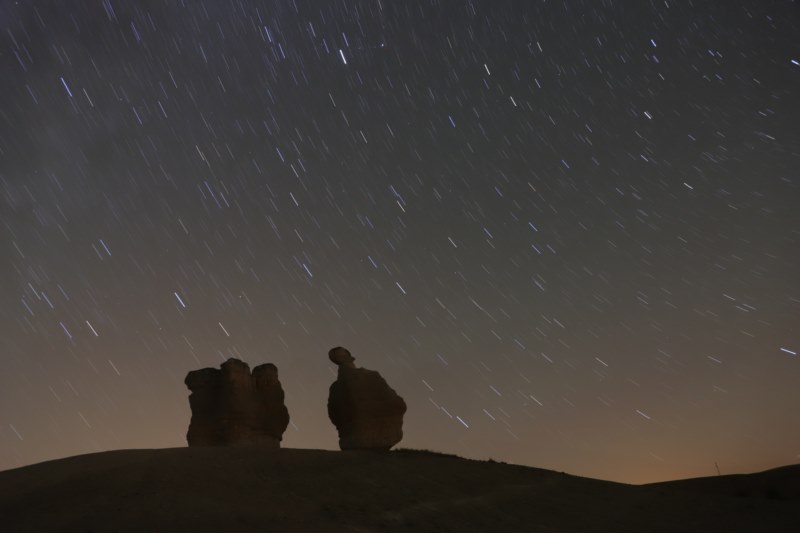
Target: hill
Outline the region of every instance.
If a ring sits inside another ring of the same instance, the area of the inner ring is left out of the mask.
[[[584,478],[535,468],[470,460],[425,451],[347,452],[295,449],[265,450],[257,448],[212,447],[114,451],[66,458],[0,472],[0,528],[4,531],[169,531],[361,531],[595,531],[600,532],[747,531],[800,532],[800,465],[744,476],[723,476],[636,486]]]

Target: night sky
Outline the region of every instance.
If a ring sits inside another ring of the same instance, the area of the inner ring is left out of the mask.
[[[337,344],[350,348],[358,365],[379,371],[408,404],[401,447],[424,448],[633,483],[717,474],[753,471],[800,461],[800,5],[797,1],[579,0],[152,1],[0,2],[0,469],[101,450],[184,446],[190,414],[184,377],[189,370],[218,365],[229,357],[277,364],[291,418],[284,447],[337,449],[337,437],[326,411],[328,387],[336,375],[326,351]]]

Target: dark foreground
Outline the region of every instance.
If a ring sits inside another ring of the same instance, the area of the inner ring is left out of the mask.
[[[577,477],[540,469],[471,460],[425,452],[341,452],[291,449],[275,450],[218,447],[115,451],[72,457],[0,472],[0,530],[9,532],[198,531],[347,531],[352,532],[385,531],[676,532],[800,532],[800,464],[744,476],[725,476],[634,486]]]

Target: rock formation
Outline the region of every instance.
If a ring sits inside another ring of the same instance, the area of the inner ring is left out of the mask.
[[[330,420],[336,426],[339,436],[339,445],[342,450],[353,449],[365,449],[388,450],[402,439],[402,424],[406,406],[404,401],[386,382],[378,372],[356,367],[349,351],[340,346],[329,350],[329,359],[338,366],[337,380],[330,386],[327,408]]]
[[[222,364],[220,369],[206,368],[189,372],[184,381],[191,392],[189,399],[192,415],[187,437],[188,446],[247,445],[259,445],[279,449],[282,436],[289,423],[289,414],[284,402],[284,393],[278,378],[277,367],[272,364],[263,364],[254,368],[251,375],[249,365],[233,357]]]

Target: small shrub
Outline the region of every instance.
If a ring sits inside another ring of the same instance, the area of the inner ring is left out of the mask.
[[[439,456],[448,457],[459,457],[455,455],[442,452],[425,449],[402,448],[398,448],[393,450],[395,453],[414,454],[419,454]]]

